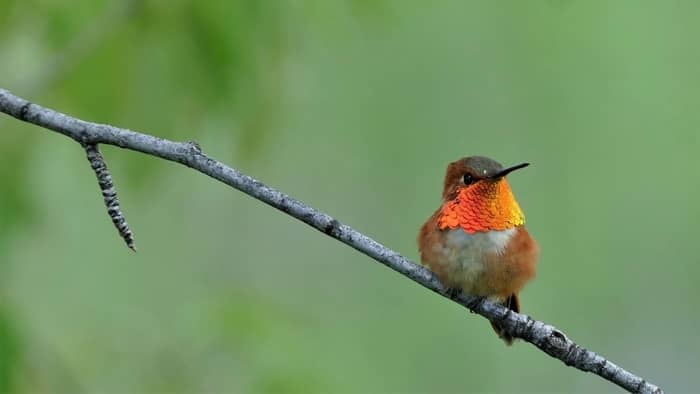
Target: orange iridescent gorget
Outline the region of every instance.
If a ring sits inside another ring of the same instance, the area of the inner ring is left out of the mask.
[[[514,197],[506,180],[504,178],[494,181],[483,181],[461,188],[455,198],[444,203],[438,221],[439,229],[452,229],[461,228],[469,234],[494,230],[504,230],[513,228],[524,224],[524,215]]]

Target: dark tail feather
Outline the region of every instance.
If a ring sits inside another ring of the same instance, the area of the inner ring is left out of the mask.
[[[512,310],[517,313],[521,312],[520,311],[520,306],[519,299],[517,294],[511,294],[503,303],[504,306]],[[492,327],[498,335],[508,346],[512,345],[515,338],[505,332],[500,326],[495,323],[491,322]]]

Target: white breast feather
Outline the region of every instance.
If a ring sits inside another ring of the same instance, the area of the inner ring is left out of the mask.
[[[451,278],[455,278],[465,286],[464,290],[468,292],[468,285],[477,281],[479,277],[485,268],[482,257],[486,254],[500,254],[504,253],[506,246],[517,230],[514,228],[500,231],[478,232],[470,235],[461,229],[448,230],[445,243],[441,245],[435,244],[435,252],[440,254]]]

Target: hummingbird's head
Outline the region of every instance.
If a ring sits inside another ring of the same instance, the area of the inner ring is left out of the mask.
[[[461,227],[470,234],[479,231],[504,230],[524,224],[524,216],[512,193],[505,176],[515,170],[526,167],[530,163],[523,163],[505,168],[499,163],[487,157],[471,156],[453,162],[448,165],[444,181],[443,198],[444,202],[438,224],[441,229]]]

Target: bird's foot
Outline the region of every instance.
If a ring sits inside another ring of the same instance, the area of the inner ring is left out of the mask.
[[[449,298],[454,299],[458,297],[458,296],[462,294],[462,289],[461,289],[457,287],[448,287],[446,290],[446,294]]]
[[[482,296],[474,296],[472,300],[467,305],[469,309],[472,313],[476,313],[473,311],[477,310],[486,299],[488,297]]]

